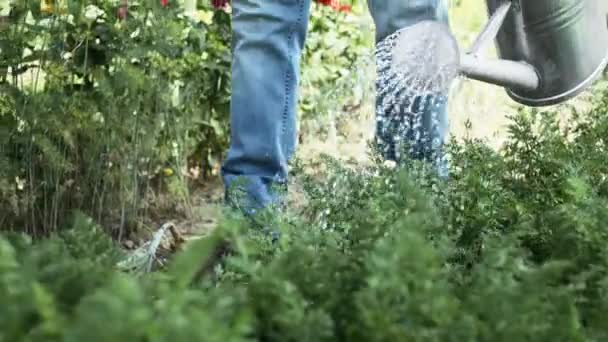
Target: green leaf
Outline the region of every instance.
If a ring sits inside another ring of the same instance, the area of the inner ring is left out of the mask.
[[[197,239],[189,243],[184,251],[178,254],[168,267],[167,273],[177,289],[184,289],[194,281],[196,277],[200,275],[205,269],[209,262],[212,262],[218,247],[220,247],[221,243],[220,235],[216,233],[209,236]]]

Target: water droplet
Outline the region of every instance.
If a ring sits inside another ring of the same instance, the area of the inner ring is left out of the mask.
[[[380,143],[386,153],[392,151],[397,159],[401,156],[401,148],[407,146],[410,155],[429,155],[441,147],[441,117],[451,85],[458,75],[459,53],[457,44],[446,25],[429,21],[420,23],[398,31],[377,45],[375,54],[378,71],[376,85],[378,94],[377,121]],[[428,156],[428,159],[436,159],[436,156]]]

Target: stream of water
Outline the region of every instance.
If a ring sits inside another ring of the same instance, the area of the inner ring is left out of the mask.
[[[458,75],[459,57],[458,46],[446,25],[435,22],[422,22],[392,34],[377,45],[375,53],[377,68],[376,90],[378,94],[376,118],[379,143],[386,158],[400,160],[403,151],[416,159],[440,158],[433,154],[440,148],[442,137],[447,129],[447,118],[445,114],[445,108],[450,87]]]

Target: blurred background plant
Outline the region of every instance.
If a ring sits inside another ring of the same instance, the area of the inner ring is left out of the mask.
[[[147,195],[149,191],[168,190],[177,202],[183,204],[189,200],[184,180],[193,166],[200,168],[203,176],[211,175],[227,143],[229,91],[229,15],[223,11],[209,12],[207,22],[186,16],[179,5],[144,1],[130,2],[128,20],[118,18],[118,4],[111,1],[70,1],[49,3],[26,0],[11,2],[8,12],[3,6],[5,17],[0,38],[0,64],[5,71],[0,77],[1,95],[2,143],[0,150],[3,165],[2,172],[0,223],[3,229],[26,231],[33,234],[43,234],[56,230],[71,209],[82,209],[112,231],[116,237],[122,237],[127,229],[137,228],[137,220],[148,210]]]
[[[122,7],[125,2],[105,0],[94,1],[4,0],[0,4],[1,29],[0,42],[0,115],[2,135],[0,149],[0,227],[4,230],[24,231],[36,235],[44,235],[58,229],[69,212],[75,209],[84,211],[120,239],[141,228],[146,228],[147,220],[160,211],[190,213],[192,197],[189,192],[193,185],[215,181],[229,138],[230,54],[230,8],[216,10],[206,1],[168,2],[128,1],[128,12]],[[353,96],[353,86],[343,86],[329,104],[327,95],[339,79],[346,79],[357,73],[350,66],[371,50],[371,30],[360,27],[364,3],[343,3],[339,5],[314,2],[308,43],[303,61],[301,110],[304,123],[316,120],[318,132],[331,107],[343,99],[352,98],[355,104],[362,101]]]

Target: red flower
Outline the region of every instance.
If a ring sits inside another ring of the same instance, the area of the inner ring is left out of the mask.
[[[316,2],[326,6],[328,6],[334,9],[335,10],[342,12],[349,12],[353,9],[351,5],[344,5],[340,3],[340,0],[315,0]]]
[[[212,4],[214,8],[219,9],[225,8],[228,4],[231,1],[227,0],[212,0]]]
[[[340,12],[344,12],[347,13],[351,12],[352,8],[352,6],[350,5],[340,5],[338,9]]]
[[[160,0],[160,2],[163,7],[167,6],[169,1],[167,0]]]

